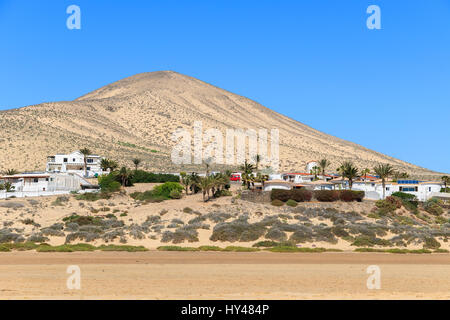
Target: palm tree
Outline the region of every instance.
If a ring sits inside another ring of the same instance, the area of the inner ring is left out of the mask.
[[[103,171],[107,171],[110,167],[111,160],[104,158],[102,158],[101,161],[100,166],[102,170]]]
[[[110,160],[109,163],[109,169],[112,171],[110,172],[117,170],[119,166],[117,162],[113,160]]]
[[[191,185],[192,181],[191,176],[187,175],[186,173],[182,173],[180,177],[180,182],[185,188],[186,195],[188,195],[188,190]]]
[[[341,169],[343,176],[343,178],[348,178],[349,182],[349,186],[350,190],[352,190],[353,180],[354,178],[358,177],[358,170],[351,161],[346,161],[342,164]]]
[[[317,177],[320,172],[320,168],[316,166],[315,166],[311,169],[310,174],[314,175],[314,180],[318,180],[318,177]]]
[[[197,186],[202,190],[203,196],[203,201],[205,202],[208,200],[209,200],[209,191],[211,187],[211,179],[208,177],[200,177],[199,181],[197,182]],[[206,197],[206,194],[208,194],[208,199]]]
[[[374,172],[382,179],[383,195],[383,199],[385,199],[385,193],[386,189],[385,185],[386,183],[386,179],[394,174],[394,168],[389,164],[379,164],[381,165],[377,165],[374,169]]]
[[[138,158],[133,159],[132,161],[135,166],[135,170],[137,173],[138,167],[141,163],[142,161],[142,160]]]
[[[366,168],[362,170],[361,171],[361,177],[365,179],[366,180],[367,180],[367,176],[370,172],[370,169]]]
[[[243,184],[247,186],[248,189],[250,189],[250,184],[253,176],[252,175],[253,172],[255,167],[254,166],[254,165],[245,160],[244,164],[239,169],[243,171],[242,176]]]
[[[323,177],[323,180],[326,180],[325,175],[327,167],[329,167],[330,163],[327,159],[323,159],[318,162],[318,163],[321,170],[321,173]]]
[[[444,186],[444,192],[447,192],[447,185],[450,184],[450,177],[448,176],[444,176],[442,177],[441,178],[442,182],[443,180]]]
[[[17,170],[13,169],[7,169],[6,171],[5,169],[5,173],[4,171],[5,175],[6,175],[10,176],[15,175],[19,173]]]
[[[254,158],[255,164],[255,169],[257,173],[259,169],[259,165],[262,159],[261,155],[257,154]]]
[[[15,188],[12,184],[12,183],[8,181],[4,183],[4,188],[6,191],[7,192],[12,192]]]
[[[128,169],[126,167],[122,167],[119,172],[118,175],[118,176],[121,181],[122,186],[125,187],[128,183],[132,177],[132,172]]]
[[[91,152],[88,148],[84,148],[80,150],[80,152],[83,156],[84,160],[84,165],[85,177],[87,177],[88,176],[87,171],[87,158],[91,153]]]

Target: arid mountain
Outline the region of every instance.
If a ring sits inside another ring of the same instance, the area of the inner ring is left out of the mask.
[[[434,174],[432,171],[410,164],[315,130],[301,123],[277,113],[249,99],[226,91],[191,77],[168,71],[137,74],[94,91],[74,101],[66,102],[47,103],[0,112],[0,170],[11,168],[22,170],[44,170],[47,155],[66,153],[86,147],[100,155],[117,160],[122,164],[132,166],[131,159],[137,157],[143,159],[143,168],[169,172],[181,169],[172,163],[170,156],[173,145],[171,135],[177,128],[182,127],[192,132],[194,121],[203,121],[203,130],[209,128],[216,128],[222,131],[233,128],[254,129],[265,128],[269,129],[278,128],[280,135],[280,163],[282,171],[304,171],[306,162],[326,158],[332,162],[329,171],[335,171],[341,161],[352,160],[361,168],[371,168],[378,163],[390,163],[399,170],[421,176]],[[193,170],[196,166],[186,166],[183,170]]]

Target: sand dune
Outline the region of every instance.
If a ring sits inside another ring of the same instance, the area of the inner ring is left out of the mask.
[[[48,103],[0,112],[0,126],[2,130],[0,137],[0,169],[15,168],[21,170],[41,170],[45,168],[46,155],[69,152],[85,146],[99,154],[118,160],[123,164],[131,165],[130,158],[139,157],[143,159],[145,168],[161,171],[181,170],[179,166],[173,165],[169,156],[174,144],[169,137],[179,127],[192,131],[194,121],[203,121],[203,129],[216,128],[223,132],[229,128],[257,129],[262,128],[270,129],[275,128],[280,131],[280,152],[281,170],[303,170],[307,161],[326,158],[332,161],[331,170],[335,170],[340,162],[347,159],[352,160],[361,168],[372,167],[378,163],[390,163],[400,170],[422,175],[434,174],[431,171],[370,150],[358,145],[323,133],[273,111],[249,99],[226,91],[188,76],[169,71],[137,74],[89,93],[73,101]],[[197,170],[196,166],[183,166],[182,170]]]

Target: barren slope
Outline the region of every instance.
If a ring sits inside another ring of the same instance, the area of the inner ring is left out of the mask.
[[[334,171],[340,162],[347,159],[352,160],[361,168],[372,167],[377,163],[390,163],[400,170],[414,173],[418,175],[429,175],[433,172],[370,150],[350,142],[322,133],[294,120],[277,113],[249,99],[226,91],[190,77],[169,71],[161,71],[136,75],[108,85],[71,102],[48,103],[0,112],[0,169],[13,168],[24,170],[44,169],[47,155],[68,152],[87,146],[98,154],[118,160],[123,164],[131,165],[130,158],[139,157],[144,160],[144,167],[161,171],[171,171],[181,169],[171,163],[170,154],[173,143],[170,138],[172,133],[180,126],[192,131],[194,121],[203,121],[203,130],[212,127],[224,130],[230,128],[256,129],[261,128],[279,128],[280,136],[280,150],[281,170],[303,171],[307,161],[326,157],[333,162],[330,169]],[[195,168],[191,166],[183,168],[189,170]]]

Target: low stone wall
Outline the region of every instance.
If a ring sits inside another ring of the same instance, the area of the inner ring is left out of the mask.
[[[271,201],[270,196],[271,191],[254,191],[246,190],[241,192],[241,199],[247,201],[259,203],[266,203]]]

